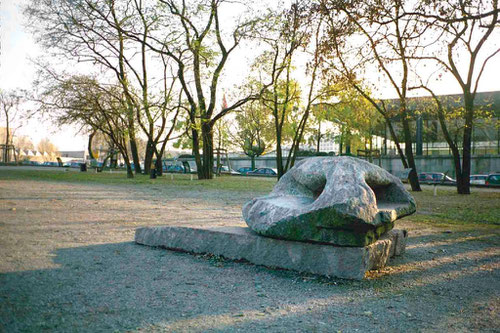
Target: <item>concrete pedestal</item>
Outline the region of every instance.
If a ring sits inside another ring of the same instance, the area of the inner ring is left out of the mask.
[[[283,240],[270,238],[257,235],[248,228],[242,227],[215,227],[199,228],[167,226],[165,227],[153,227],[137,228],[134,241],[139,244],[195,253],[208,253],[222,256],[229,259],[239,260],[244,259],[254,264],[261,265],[348,279],[363,279],[366,271],[383,267],[387,264],[389,258],[403,253],[406,245],[406,230],[391,230],[381,237],[377,242],[365,247],[340,247],[336,246]]]

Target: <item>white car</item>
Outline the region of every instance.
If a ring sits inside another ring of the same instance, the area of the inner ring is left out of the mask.
[[[470,184],[479,185],[485,185],[485,182],[488,176],[489,175],[470,175]]]

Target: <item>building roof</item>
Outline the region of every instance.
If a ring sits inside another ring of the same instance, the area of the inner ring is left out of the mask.
[[[493,111],[493,113],[496,117],[500,117],[500,91],[492,91],[490,92],[478,92],[474,100],[475,107],[480,108],[484,110]],[[435,118],[430,114],[437,108],[434,99],[430,96],[421,96],[419,97],[412,97],[407,99],[407,110],[411,113],[415,114],[415,110],[421,112],[424,118]],[[451,108],[458,108],[463,106],[463,94],[452,94],[450,95],[437,95],[438,99],[440,100],[444,107]],[[389,110],[398,110],[400,103],[400,99],[382,99],[380,101],[385,103],[386,108]]]

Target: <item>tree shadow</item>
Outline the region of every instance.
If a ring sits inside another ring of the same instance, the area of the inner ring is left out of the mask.
[[[452,234],[447,233],[426,235],[422,236],[409,236],[407,241],[406,254],[393,261],[392,265],[399,263],[405,264],[414,263],[421,263],[424,261],[433,261],[452,256],[458,257],[462,254],[466,254],[475,251],[479,244],[481,251],[496,249],[500,241],[500,235],[496,234],[487,234],[479,232],[465,232],[455,232]]]
[[[448,330],[461,323],[457,320],[464,309],[474,309],[490,302],[492,297],[498,296],[499,284],[498,253],[477,257],[477,250],[457,262],[451,260],[435,265],[425,265],[427,258],[421,257],[418,269],[381,272],[377,277],[363,281],[339,280],[282,270],[275,270],[211,256],[194,255],[137,245],[131,242],[58,249],[55,253],[54,263],[59,268],[23,271],[0,274],[0,331],[127,331],[136,329],[170,331],[232,331],[236,330],[299,331],[366,330],[406,330],[435,329],[437,324],[445,325]],[[411,251],[395,261],[396,267],[405,265],[405,260],[415,262]],[[483,329],[491,323],[482,321]],[[476,326],[464,326],[472,330]]]

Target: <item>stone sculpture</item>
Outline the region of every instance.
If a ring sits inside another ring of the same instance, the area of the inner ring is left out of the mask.
[[[414,199],[406,190],[400,180],[378,166],[353,157],[318,157],[305,159],[299,162],[282,177],[269,195],[254,199],[244,205],[243,216],[249,227],[260,235],[281,239],[323,243],[344,246],[365,246],[374,242],[383,234],[393,228],[395,220],[416,212],[416,205]]]

